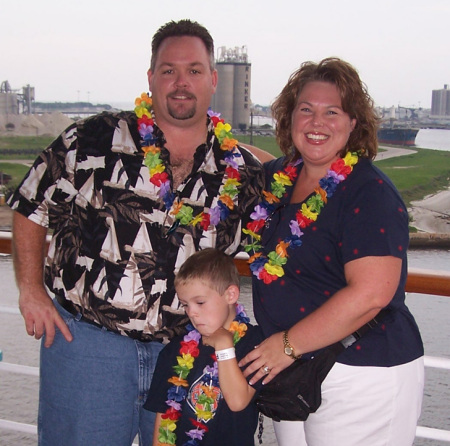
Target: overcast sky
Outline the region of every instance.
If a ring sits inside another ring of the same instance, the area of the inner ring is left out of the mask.
[[[269,105],[284,86],[290,74],[305,60],[317,61],[330,56],[342,57],[356,67],[378,106],[431,107],[431,91],[450,83],[450,0],[259,0],[202,1],[198,0],[0,0],[0,82],[8,80],[13,89],[19,89],[28,84],[35,87],[35,101],[89,101],[95,103],[133,103],[135,97],[148,88],[146,74],[149,64],[151,38],[159,26],[170,20],[190,18],[206,26],[214,38],[216,47],[246,47],[252,67],[251,99],[254,104]]]

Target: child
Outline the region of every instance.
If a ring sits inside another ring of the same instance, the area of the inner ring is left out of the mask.
[[[157,413],[153,445],[179,445],[198,446],[214,445],[241,446],[254,445],[254,435],[258,421],[258,410],[252,401],[261,383],[251,387],[238,366],[238,361],[263,340],[262,333],[258,327],[250,325],[243,307],[237,303],[239,295],[239,275],[232,259],[217,249],[207,248],[194,254],[182,265],[175,279],[175,286],[179,300],[193,326],[189,325],[187,334],[173,339],[160,353],[145,408]]]

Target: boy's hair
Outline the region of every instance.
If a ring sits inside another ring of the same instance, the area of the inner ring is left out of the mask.
[[[153,71],[155,68],[158,50],[164,40],[170,37],[182,37],[186,36],[191,37],[197,37],[201,39],[204,44],[209,56],[210,62],[210,67],[211,71],[214,70],[215,63],[214,56],[214,44],[213,39],[208,31],[205,27],[194,21],[188,19],[184,19],[177,22],[171,21],[160,27],[154,35],[152,41],[152,52],[150,69]]]
[[[239,287],[240,282],[239,274],[232,258],[216,248],[207,248],[197,252],[188,258],[181,267],[175,278],[175,288],[192,280],[199,279],[208,283],[209,286],[221,295],[226,291],[229,286],[234,285]]]

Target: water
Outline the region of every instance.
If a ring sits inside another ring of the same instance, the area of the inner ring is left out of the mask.
[[[408,294],[407,303],[417,320],[425,343],[426,355],[450,357],[450,332],[448,325],[450,298],[415,294]],[[38,378],[4,372],[0,372],[0,418],[35,425],[37,421]],[[25,331],[21,315],[0,313],[0,348],[3,352],[3,362],[34,366],[39,366],[39,342],[28,336]],[[450,430],[450,374],[448,370],[440,370],[427,368],[423,407],[419,425],[434,428]],[[450,271],[450,251],[442,250],[410,250],[408,256],[410,266],[423,268]],[[2,292],[0,296],[0,306],[17,307],[17,289],[14,281],[11,256],[1,256],[0,261],[0,273],[2,280]],[[36,444],[36,436],[27,434],[15,433],[5,430],[0,432],[0,446],[31,446]],[[245,305],[252,319],[250,278],[243,278],[241,302]],[[270,421],[266,419],[263,440],[263,444],[269,446],[277,446]],[[437,446],[439,442],[418,438],[413,446]]]
[[[415,144],[417,147],[424,148],[441,150],[450,151],[450,130],[440,129],[421,129],[418,133],[416,137]]]

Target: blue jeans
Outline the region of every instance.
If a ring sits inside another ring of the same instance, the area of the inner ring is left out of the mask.
[[[155,415],[143,408],[151,382],[158,355],[163,345],[157,342],[143,343],[94,326],[80,320],[80,315],[74,316],[65,310],[55,300],[55,305],[67,324],[73,336],[73,342],[67,342],[58,330],[51,348],[45,348],[41,343],[40,370],[40,388],[38,426],[39,446],[130,446],[138,434],[140,446],[152,445],[153,430]]]

